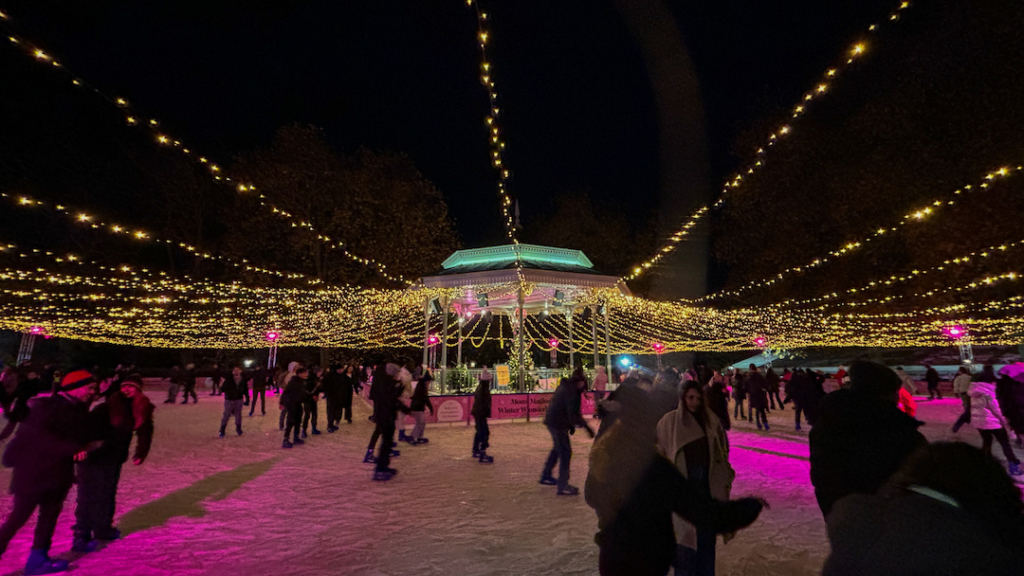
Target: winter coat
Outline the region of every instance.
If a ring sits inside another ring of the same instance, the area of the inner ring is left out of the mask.
[[[244,377],[240,375],[236,382],[234,375],[230,375],[221,383],[221,389],[225,401],[234,401],[241,400],[248,394],[248,385]]]
[[[476,418],[481,418],[485,419],[491,417],[492,409],[491,402],[490,379],[481,379],[475,392],[473,406],[470,414]]]
[[[993,382],[980,382],[972,382],[968,392],[971,406],[971,425],[978,430],[989,430],[1000,429],[1004,427],[1006,420],[1000,409],[999,403],[995,395],[997,385]]]
[[[737,374],[733,376],[732,386],[734,399],[738,401],[745,401],[747,397],[747,392],[742,378],[737,371]]]
[[[122,393],[114,393],[102,403],[96,406],[89,414],[90,429],[89,440],[102,440],[102,446],[89,452],[86,462],[92,464],[121,464],[127,461],[133,435],[138,431],[138,441],[134,457],[144,461],[151,447],[153,432],[153,404],[139,392],[134,399],[130,399]],[[140,409],[136,409],[132,402],[138,402]]]
[[[89,441],[89,405],[59,393],[51,396],[35,398],[29,404],[29,412],[6,447],[2,460],[4,466],[14,468],[11,479],[10,490],[12,494],[30,495],[70,489],[74,476],[74,455],[81,451]]]
[[[822,569],[822,576],[894,576],[917,575],[942,576],[983,575],[988,576],[1019,576],[1022,572],[1022,546],[1013,551],[988,535],[980,523],[962,509],[941,500],[902,488],[885,487],[875,495],[855,494],[837,501],[828,519],[827,530],[832,552]]]
[[[593,389],[597,391],[606,391],[608,382],[608,377],[606,371],[603,366],[599,366],[596,371],[594,380],[593,385]]]
[[[959,395],[968,393],[972,379],[969,374],[960,373],[953,379],[953,392]]]
[[[545,415],[544,424],[549,428],[564,431],[570,431],[578,427],[588,427],[581,415],[581,401],[582,391],[577,388],[576,379],[564,379],[553,395]]]
[[[728,502],[716,502],[698,492],[669,461],[655,452],[654,437],[642,436],[619,421],[609,428],[594,444],[591,450],[589,471],[585,485],[585,501],[597,512],[599,533],[594,538],[600,548],[602,574],[641,576],[664,576],[675,556],[676,547],[671,514],[676,513],[695,525],[721,533],[732,532],[748,525],[756,519],[761,509],[761,504],[752,498]]]
[[[719,419],[709,411],[705,411],[708,420],[706,427],[702,427],[681,400],[678,408],[665,415],[657,425],[658,451],[662,456],[673,462],[684,477],[689,479],[685,447],[692,442],[706,442],[709,453],[708,486],[710,497],[716,500],[724,501],[729,499],[735,472],[729,464],[729,450],[727,437]],[[673,514],[673,524],[677,543],[692,549],[697,549],[697,537],[695,527],[678,516]]]
[[[743,387],[745,387],[749,396],[749,406],[753,409],[768,409],[767,386],[767,382],[764,376],[758,372],[749,372],[743,382]]]
[[[253,372],[250,380],[253,392],[265,392],[267,388],[268,375],[267,372],[264,368],[260,367]]]
[[[320,386],[325,398],[335,402],[340,400],[342,389],[342,375],[332,370],[325,373],[321,381]]]
[[[285,409],[290,411],[299,409],[308,396],[305,379],[295,375],[291,379],[284,388],[280,398],[280,403]]]
[[[856,493],[873,494],[895,473],[910,454],[928,442],[918,430],[921,423],[900,410],[894,402],[855,390],[841,389],[826,396],[819,404],[820,413],[809,435],[810,445],[810,474],[819,506],[827,520],[833,504],[841,498]]]
[[[388,422],[393,422],[396,418],[399,411],[408,412],[408,407],[399,401],[403,389],[399,381],[393,377],[386,375],[375,375],[371,385],[370,396],[373,403],[374,419],[379,425]]]
[[[706,390],[706,396],[709,410],[718,418],[724,430],[731,430],[731,424],[728,407],[728,393],[726,389],[724,379],[714,380]]]
[[[427,381],[421,378],[418,382],[411,397],[409,407],[411,412],[422,412],[428,409],[432,415],[434,411],[429,395],[427,385]]]
[[[353,394],[361,389],[361,385],[356,374],[350,375],[343,373],[340,376],[340,406],[345,407],[351,407]]]
[[[1019,435],[1024,434],[1024,384],[1007,376],[1002,376],[996,384],[996,397],[1001,410],[1009,425]]]
[[[766,391],[770,394],[777,394],[780,390],[780,380],[779,376],[775,373],[773,369],[769,369],[765,375],[766,385]]]
[[[941,378],[937,371],[934,368],[930,367],[927,370],[925,378],[929,390],[937,388]]]

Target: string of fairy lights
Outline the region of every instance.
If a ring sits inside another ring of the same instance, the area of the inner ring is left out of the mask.
[[[500,111],[498,104],[498,95],[494,78],[493,64],[488,57],[487,47],[492,35],[489,24],[490,16],[480,5],[480,0],[466,0],[467,4],[473,11],[476,17],[477,31],[476,41],[480,52],[480,81],[488,95],[489,111],[485,118],[490,149],[491,163],[497,175],[497,192],[503,223],[508,239],[515,244],[519,244],[516,234],[516,223],[513,218],[512,209],[513,202],[508,187],[511,174],[504,156],[506,145],[501,133],[498,119]]]
[[[8,43],[20,53],[41,64],[63,72],[74,86],[89,90],[106,103],[119,109],[127,126],[139,128],[150,132],[150,140],[163,149],[175,150],[191,161],[203,167],[205,171],[214,181],[230,185],[240,193],[254,192],[258,195],[259,205],[275,215],[288,221],[291,227],[306,230],[329,249],[337,251],[350,260],[368,267],[392,282],[410,284],[402,275],[389,273],[386,265],[374,259],[360,256],[351,252],[343,241],[319,233],[311,223],[275,205],[251,183],[237,180],[226,174],[223,168],[208,157],[199,153],[179,139],[170,135],[162,128],[159,120],[134,112],[129,100],[120,96],[114,96],[88,83],[61,64],[52,53],[45,50],[38,44],[8,29],[11,17],[5,13],[0,23],[8,32]]]
[[[955,190],[950,194],[934,198],[920,207],[904,215],[898,222],[879,226],[872,232],[857,240],[847,242],[842,246],[801,265],[788,267],[770,277],[752,281],[735,289],[718,291],[698,298],[684,300],[688,303],[695,304],[741,295],[753,289],[771,286],[794,274],[821,267],[829,263],[854,253],[868,243],[891,237],[901,228],[913,224],[931,221],[944,207],[953,206],[958,202],[958,197],[975,192],[987,190],[997,183],[1006,179],[1024,170],[1024,166],[1005,166],[986,174],[977,186],[969,184]]]
[[[751,161],[728,179],[723,186],[718,200],[710,206],[702,205],[684,220],[680,228],[668,238],[655,254],[635,266],[622,280],[629,281],[639,277],[669,254],[675,251],[679,243],[688,238],[696,225],[715,208],[723,207],[729,194],[743,187],[766,163],[766,155],[784,140],[792,137],[795,121],[802,117],[814,103],[832,91],[832,87],[845,71],[861,58],[868,50],[869,43],[865,40],[858,40],[846,49],[838,62],[826,70],[819,81],[809,90],[803,94],[798,102],[791,108],[789,120],[780,124],[770,133],[762,146],[757,149]],[[883,22],[897,22],[904,11],[911,7],[910,1],[902,0],[887,16]],[[880,24],[872,24],[864,35],[866,37],[879,31]]]

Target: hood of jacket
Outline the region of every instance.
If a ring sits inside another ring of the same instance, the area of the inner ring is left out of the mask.
[[[977,382],[972,382],[968,390],[968,393],[972,398],[984,396],[990,396],[994,397],[995,393],[995,382],[983,382],[979,381]]]

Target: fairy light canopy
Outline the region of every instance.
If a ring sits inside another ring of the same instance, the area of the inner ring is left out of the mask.
[[[508,311],[518,307],[519,286],[527,287],[523,295],[525,312],[529,314],[592,303],[600,292],[614,291],[618,295],[631,296],[629,289],[616,276],[606,275],[596,270],[583,251],[528,244],[507,245],[457,251],[442,263],[442,270],[431,276],[423,277],[422,282],[426,288],[445,289],[456,289],[457,295],[452,298],[452,305],[465,315],[471,315],[485,310]]]

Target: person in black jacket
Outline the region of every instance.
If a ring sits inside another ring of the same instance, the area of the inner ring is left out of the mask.
[[[544,423],[548,428],[553,440],[553,445],[542,472],[539,482],[546,485],[557,485],[557,495],[579,495],[579,489],[568,484],[572,450],[569,438],[578,426],[586,429],[591,438],[595,436],[594,432],[584,420],[581,413],[581,396],[587,382],[582,378],[574,377],[569,379],[563,379],[553,396],[545,414]],[[559,463],[559,476],[557,480],[552,476],[555,463]]]
[[[184,374],[180,365],[172,367],[169,378],[168,396],[164,403],[174,403],[180,390],[185,383]],[[187,403],[187,395],[185,400]]]
[[[410,400],[409,410],[415,420],[415,424],[410,435],[406,436],[407,442],[413,445],[427,443],[430,441],[422,435],[425,431],[426,419],[426,410],[429,409],[431,416],[435,413],[429,394],[430,382],[434,380],[430,372],[425,372],[418,380],[416,387]]]
[[[185,369],[183,379],[183,399],[182,404],[187,404],[190,395],[192,398],[194,403],[198,403],[198,398],[196,392],[196,372],[194,364],[189,363]]]
[[[725,383],[725,378],[716,369],[713,373],[712,379],[705,392],[707,404],[708,408],[719,418],[724,430],[728,431],[732,428],[728,408],[728,393]]]
[[[748,417],[744,412],[744,402],[747,398],[747,393],[744,384],[740,369],[737,368],[733,373],[730,384],[733,390],[733,397],[735,401],[733,414],[733,418],[747,419]]]
[[[235,366],[232,370],[231,376],[225,379],[221,385],[221,392],[224,396],[224,410],[219,432],[219,437],[224,437],[227,424],[230,418],[234,415],[237,435],[242,435],[242,416],[244,399],[248,392],[247,383],[239,366]]]
[[[125,377],[119,391],[112,393],[89,413],[90,439],[103,442],[99,447],[91,451],[77,466],[77,500],[75,512],[76,521],[73,527],[73,552],[86,553],[96,550],[96,541],[110,541],[120,538],[120,531],[113,527],[117,490],[123,464],[127,461],[132,438],[137,431],[139,440],[132,463],[140,466],[148,454],[151,445],[153,432],[153,406],[141,391],[142,381],[138,374]]]
[[[762,421],[765,432],[769,430],[767,419],[766,411],[768,407],[767,388],[767,382],[765,378],[759,371],[756,365],[750,364],[748,373],[744,379],[743,385],[746,389],[749,399],[749,410],[756,420],[758,430],[762,429]]]
[[[317,367],[314,366],[309,372],[306,381],[306,387],[308,394],[303,404],[302,438],[306,438],[309,425],[311,420],[313,436],[322,434],[317,428],[318,413],[319,409],[318,402],[320,393],[322,389]]]
[[[809,434],[811,479],[819,506],[827,522],[833,504],[841,498],[854,493],[873,494],[894,474],[913,451],[928,443],[918,429],[922,423],[904,413],[897,407],[898,393],[902,383],[898,375],[887,367],[873,362],[859,361],[850,367],[851,387],[828,394],[821,402],[819,418]]]
[[[51,396],[34,399],[29,405],[29,412],[3,453],[3,465],[14,469],[11,478],[10,490],[14,497],[13,507],[0,529],[0,556],[4,552],[17,531],[26,523],[37,507],[39,512],[31,551],[24,574],[47,574],[67,570],[68,561],[50,559],[48,554],[52,541],[52,536],[65,499],[74,479],[74,460],[85,458],[89,432],[89,405],[98,393],[98,387],[92,374],[81,369],[67,374],[61,382],[61,391]]]
[[[927,383],[927,387],[929,394],[929,399],[933,400],[937,397],[940,401],[942,398],[942,394],[938,387],[941,380],[941,378],[937,371],[930,365],[926,364],[926,372],[925,379]]]
[[[9,409],[5,414],[9,422],[0,433],[0,441],[8,438],[14,431],[16,427],[28,414],[28,405],[30,400],[45,390],[50,390],[34,371],[29,371],[24,378],[19,378]]]
[[[473,407],[470,412],[474,418],[475,430],[473,449],[473,457],[477,458],[481,463],[493,463],[493,456],[487,455],[486,451],[489,446],[489,425],[488,420],[492,413],[491,396],[491,389],[492,379],[490,374],[484,366],[484,371],[481,375],[475,394]]]
[[[675,466],[657,452],[655,430],[660,414],[644,391],[631,387],[618,389],[617,399],[606,402],[607,410],[616,415],[615,422],[594,443],[590,453],[590,464],[585,486],[585,500],[597,513],[599,531],[594,538],[599,547],[599,569],[601,576],[665,576],[676,553],[676,542],[671,515],[676,513],[699,528],[718,534],[734,532],[754,522],[766,504],[762,499],[750,498],[721,502],[713,500],[689,483]]]
[[[811,400],[812,390],[812,378],[801,368],[794,371],[790,379],[786,384],[785,391],[787,396],[786,401],[792,401],[794,406],[795,420],[795,430],[801,430],[801,415],[803,412],[804,418],[811,425],[811,419],[808,412],[807,407]]]
[[[776,400],[778,400],[778,410],[784,410],[784,406],[780,394],[780,390],[781,380],[777,373],[775,373],[773,369],[769,367],[765,375],[766,385],[766,390],[768,397],[771,411],[776,409]]]
[[[400,367],[393,363],[389,363],[385,366],[380,367],[374,375],[371,387],[371,399],[373,403],[376,427],[367,456],[372,458],[372,449],[378,437],[380,442],[373,481],[389,481],[398,471],[389,467],[391,457],[400,455],[398,451],[394,449],[395,422],[399,411],[409,413],[408,407],[401,403],[399,399],[403,389],[402,384],[398,379]]]
[[[260,365],[252,374],[251,378],[252,394],[249,416],[253,416],[255,411],[257,398],[260,400],[261,415],[266,415],[265,404],[265,400],[267,384],[267,370]]]
[[[344,370],[341,376],[341,382],[338,409],[339,409],[338,423],[343,417],[347,423],[352,424],[352,410],[353,394],[361,392],[361,384],[359,376],[360,370],[354,361],[344,368]]]
[[[300,437],[300,426],[302,417],[303,405],[308,395],[306,384],[308,373],[307,369],[303,367],[298,367],[293,377],[289,380],[280,396],[279,402],[286,417],[286,424],[282,448],[292,448],[294,444],[305,444]],[[294,432],[294,440],[289,439]]]
[[[320,384],[326,403],[327,432],[332,433],[338,429],[337,425],[340,421],[341,415],[340,407],[342,390],[342,367],[334,363],[324,374]]]

